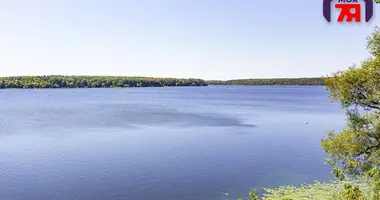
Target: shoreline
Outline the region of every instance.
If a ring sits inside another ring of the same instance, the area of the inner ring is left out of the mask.
[[[239,79],[223,81],[219,80],[207,80],[192,78],[165,78],[143,77],[113,76],[74,76],[51,75],[47,76],[20,76],[0,77],[0,89],[40,89],[77,88],[130,88],[153,87],[189,87],[212,86],[325,86],[325,78],[320,77],[304,78],[289,78],[247,79]]]

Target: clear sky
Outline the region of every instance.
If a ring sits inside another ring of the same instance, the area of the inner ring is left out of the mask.
[[[369,57],[365,45],[365,39],[379,20],[378,14],[379,6],[375,6],[375,15],[370,24],[347,24],[327,23],[322,16],[322,0],[146,0],[0,0],[0,76],[23,75],[47,75],[52,74],[75,75],[114,75],[168,77],[190,77],[208,79],[223,79],[277,77],[305,77],[326,75],[338,70],[342,70]],[[337,20],[333,13],[333,21]]]

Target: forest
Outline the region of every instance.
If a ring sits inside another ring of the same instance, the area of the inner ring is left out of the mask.
[[[265,79],[242,79],[222,81],[216,80],[205,81],[201,79],[192,79],[164,78],[142,77],[112,76],[70,76],[53,75],[49,76],[24,76],[0,77],[0,89],[23,88],[23,89],[42,88],[102,88],[125,87],[159,87],[182,86],[196,86],[219,85],[324,85],[325,82],[324,78],[287,78]]]
[[[325,81],[324,78],[320,77],[321,78],[314,77],[316,78],[284,78],[264,79],[244,79],[230,80],[224,81],[214,80],[206,81],[208,85],[325,85]]]
[[[38,88],[100,88],[123,87],[154,87],[177,86],[207,86],[207,84],[204,80],[198,79],[186,79],[164,78],[138,77],[110,76],[15,76],[13,77],[0,77],[0,89],[15,88],[23,88],[27,89]]]

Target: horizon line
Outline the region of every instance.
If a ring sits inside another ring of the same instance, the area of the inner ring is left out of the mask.
[[[58,76],[70,76],[77,77],[81,76],[94,77],[121,77],[140,78],[163,78],[182,79],[200,79],[206,81],[226,81],[239,80],[258,79],[301,79],[308,78],[306,79],[315,78],[323,78],[328,76],[312,76],[292,77],[266,77],[256,78],[252,77],[248,78],[240,78],[220,79],[207,79],[203,78],[185,77],[175,77],[149,76],[138,76],[118,75],[72,75],[52,74],[45,74],[43,75],[19,75],[1,76],[0,74],[0,78],[19,77],[29,77]]]

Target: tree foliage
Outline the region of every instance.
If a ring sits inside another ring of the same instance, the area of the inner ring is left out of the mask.
[[[249,199],[252,200],[259,200],[259,196],[256,190],[252,190],[249,194]],[[240,197],[236,200],[246,200],[244,198]]]
[[[327,162],[334,167],[333,172],[338,178],[343,179],[349,177],[365,176],[372,189],[368,199],[375,200],[380,200],[380,178],[378,173],[380,166],[380,29],[376,28],[374,32],[367,38],[367,47],[372,56],[364,61],[359,68],[354,66],[345,71],[337,72],[330,78],[326,80],[327,89],[329,90],[332,101],[339,101],[347,114],[347,125],[342,131],[337,133],[333,132],[329,133],[328,138],[322,140],[321,144],[325,151],[329,153],[329,158]]]
[[[163,78],[137,77],[109,76],[18,76],[14,77],[0,77],[0,89],[13,88],[95,88],[124,87],[152,87],[175,86],[205,86],[208,84],[206,82],[200,79],[185,79]]]

